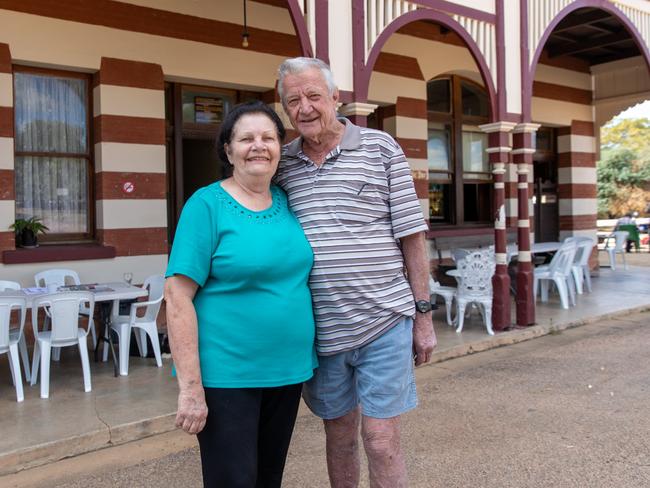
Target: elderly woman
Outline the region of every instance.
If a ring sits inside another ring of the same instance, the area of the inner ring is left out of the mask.
[[[302,382],[312,377],[317,362],[314,347],[314,323],[308,279],[313,262],[312,251],[297,220],[289,209],[285,192],[270,183],[280,159],[280,143],[286,133],[282,122],[273,110],[260,101],[237,105],[224,120],[217,147],[221,159],[232,166],[233,176],[198,190],[185,204],[176,232],[166,275],[167,314],[170,343],[179,385],[178,409],[176,425],[191,434],[198,434],[205,487],[279,487],[300,398]]]

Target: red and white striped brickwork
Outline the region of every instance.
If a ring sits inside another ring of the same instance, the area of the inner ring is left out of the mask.
[[[102,244],[116,247],[116,256],[162,255],[167,253],[167,229],[165,119],[164,80],[161,67],[155,64],[109,58],[102,58],[100,70],[95,77],[93,91],[95,157],[95,180],[97,239]]]
[[[427,103],[425,99],[421,99],[398,96],[395,104],[384,109],[383,129],[392,135],[401,146],[409,163],[414,180],[416,193],[422,207],[426,219],[429,205],[428,198],[428,167],[427,144],[428,131],[427,110]]]
[[[15,214],[14,150],[13,89],[12,67],[10,50],[8,44],[0,44],[0,253],[5,250],[11,250],[15,248],[14,234],[8,227],[13,223]]]
[[[595,239],[597,228],[596,146],[595,128],[593,122],[573,120],[570,126],[559,129],[557,142],[558,154],[559,215],[560,239],[571,236],[585,235]]]

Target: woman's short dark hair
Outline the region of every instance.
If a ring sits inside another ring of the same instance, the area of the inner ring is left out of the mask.
[[[275,111],[266,104],[258,100],[254,100],[234,106],[226,116],[221,126],[221,130],[217,139],[217,153],[224,166],[224,172],[226,175],[230,174],[231,167],[225,149],[223,145],[231,143],[234,128],[236,124],[242,116],[250,114],[262,114],[267,116],[275,125],[278,138],[280,143],[285,139],[286,131],[283,123]]]

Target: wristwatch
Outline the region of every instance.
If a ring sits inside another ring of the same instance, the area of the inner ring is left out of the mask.
[[[417,312],[424,313],[430,312],[430,311],[434,309],[434,308],[433,304],[429,301],[425,300],[417,300],[416,302],[415,300],[415,305]]]

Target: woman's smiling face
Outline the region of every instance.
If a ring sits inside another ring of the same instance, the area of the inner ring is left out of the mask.
[[[229,160],[233,167],[235,175],[245,178],[266,176],[270,179],[276,172],[280,156],[280,143],[275,124],[267,115],[260,113],[249,113],[241,117],[234,126],[230,143],[226,144],[225,150]]]

